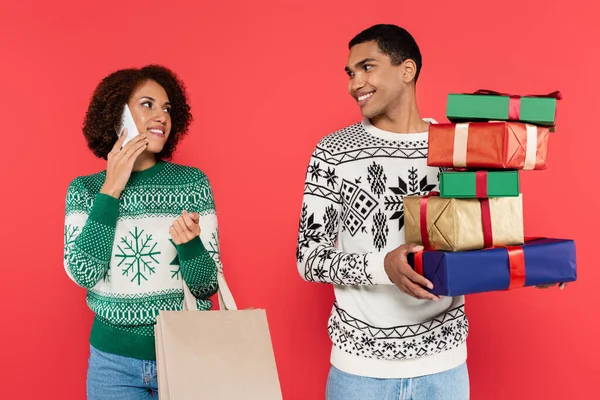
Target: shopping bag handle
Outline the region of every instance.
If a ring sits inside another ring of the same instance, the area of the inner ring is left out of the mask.
[[[220,271],[217,274],[218,290],[219,310],[237,310],[237,306],[224,276]],[[194,311],[198,310],[195,296],[191,292],[185,281],[183,281],[184,299],[184,310]]]

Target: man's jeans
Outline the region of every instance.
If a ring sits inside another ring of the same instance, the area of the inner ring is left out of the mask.
[[[466,364],[444,372],[415,378],[397,379],[379,379],[352,375],[331,367],[327,383],[326,394],[327,400],[468,400],[470,395],[468,370]]]

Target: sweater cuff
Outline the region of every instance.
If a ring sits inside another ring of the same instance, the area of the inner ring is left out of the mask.
[[[199,257],[207,251],[198,235],[195,238],[186,243],[181,244],[176,246],[180,261],[183,262],[191,260]]]
[[[119,211],[119,200],[111,196],[100,193],[98,193],[95,197],[94,203],[90,212],[89,219],[110,227],[116,227]]]
[[[385,270],[384,265],[384,260],[387,253],[383,252],[379,253],[373,253],[369,254],[368,259],[368,264],[369,266],[368,270],[372,280],[373,284],[394,284],[389,278]]]

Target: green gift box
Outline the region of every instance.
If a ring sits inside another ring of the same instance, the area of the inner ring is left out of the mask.
[[[517,170],[504,170],[500,171],[440,171],[440,197],[451,198],[481,198],[504,197],[516,197],[520,195],[519,174]]]
[[[557,100],[562,98],[559,91],[542,96],[519,96],[485,90],[480,90],[472,94],[449,94],[447,99],[446,116],[452,122],[471,122],[495,120],[500,121],[512,121],[528,123],[543,126],[554,126],[557,106]]]

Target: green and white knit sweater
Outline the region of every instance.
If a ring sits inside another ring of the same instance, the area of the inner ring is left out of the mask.
[[[133,173],[119,199],[98,193],[106,178],[106,172],[76,178],[69,186],[66,201],[66,215],[64,231],[64,265],[69,277],[80,286],[87,289],[87,304],[96,315],[90,337],[91,344],[99,350],[128,357],[149,360],[155,359],[154,326],[159,310],[181,310],[183,305],[183,279],[196,297],[199,310],[209,310],[213,304],[209,299],[217,290],[217,273],[222,271],[219,252],[218,227],[212,192],[208,179],[200,170],[161,161],[149,169]],[[200,213],[200,237],[177,247],[171,240],[169,228],[173,221],[180,216],[183,210]]]

